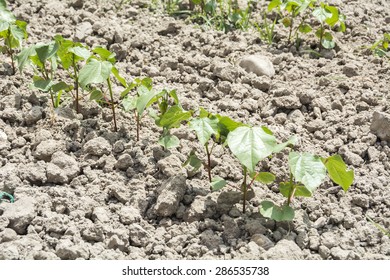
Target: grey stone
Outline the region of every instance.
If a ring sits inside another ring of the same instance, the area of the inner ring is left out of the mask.
[[[58,243],[55,249],[56,251],[56,255],[63,260],[74,260],[80,258],[84,259],[88,259],[89,257],[89,252],[86,246],[84,245],[83,247],[83,242],[76,245],[71,240],[67,239],[63,239],[58,242]]]
[[[24,119],[27,125],[32,125],[36,123],[40,120],[42,119],[42,115],[43,111],[42,107],[38,106],[34,106],[24,115]]]
[[[170,216],[176,212],[178,208],[180,201],[182,200],[186,190],[186,177],[182,175],[177,175],[170,178],[164,182],[158,191],[159,193],[155,207],[156,214],[165,217]]]
[[[235,204],[241,201],[242,193],[237,191],[230,191],[228,192],[221,192],[218,197],[217,202],[217,211],[222,214],[226,214],[230,211],[234,204]]]
[[[341,249],[340,247],[334,247],[330,249],[330,253],[335,260],[347,260],[349,255],[350,251]]]
[[[255,234],[251,237],[251,241],[255,242],[258,246],[266,250],[268,250],[276,245],[272,242],[269,238],[262,234]]]
[[[95,222],[107,223],[110,221],[110,217],[105,207],[95,207],[93,210],[92,216],[92,220]]]
[[[2,216],[9,220],[9,227],[14,230],[19,234],[26,234],[28,225],[29,225],[36,215],[35,202],[32,198],[28,197],[22,197],[21,199],[14,201],[16,203],[8,204],[5,209]]]
[[[360,207],[364,208],[368,208],[369,206],[369,196],[365,194],[355,194],[352,198],[352,203]]]
[[[237,223],[233,218],[226,216],[224,216],[224,222],[223,220],[224,230],[222,236],[225,241],[228,242],[233,239],[233,240],[239,238],[241,235],[241,231]]]
[[[5,216],[0,216],[0,231],[2,231],[9,225],[9,221],[8,218],[4,217]]]
[[[77,25],[74,37],[75,41],[83,42],[87,37],[93,33],[93,31],[92,26],[90,22],[85,21]]]
[[[136,223],[134,223],[129,226],[129,233],[130,241],[130,245],[137,247],[146,247],[150,242],[149,237],[150,239],[150,235],[143,227]]]
[[[272,100],[274,106],[279,107],[277,108],[293,109],[297,109],[301,107],[302,105],[299,98],[297,96],[293,95],[289,96],[285,96],[277,97]]]
[[[329,248],[332,248],[338,245],[339,241],[339,237],[333,232],[329,231],[328,232],[324,232],[321,236],[321,244]]]
[[[0,260],[16,260],[20,259],[19,251],[18,250],[17,246],[11,243],[4,243],[6,244],[1,244],[0,253]]]
[[[65,147],[64,143],[62,141],[58,141],[50,139],[49,140],[45,140],[39,143],[34,153],[34,157],[37,159],[46,161],[47,162],[51,160],[52,155],[56,152],[64,149]]]
[[[275,71],[272,62],[266,57],[262,55],[251,55],[243,57],[239,62],[238,65],[244,69],[248,72],[252,72],[259,76],[261,76],[265,75],[269,77],[271,77],[275,75]]]
[[[17,234],[14,230],[10,228],[7,228],[3,230],[5,231],[0,232],[0,243],[2,243],[12,241],[17,239]]]
[[[8,193],[13,194],[16,188],[21,185],[21,181],[19,177],[17,176],[18,172],[17,166],[15,164],[11,163],[7,163],[7,164],[0,168],[0,190],[1,190]]]
[[[370,128],[371,132],[379,137],[381,140],[386,141],[390,141],[390,114],[382,112],[374,111]]]
[[[128,154],[122,154],[118,159],[115,165],[115,168],[120,170],[125,171],[130,167],[132,167],[134,163],[132,157]]]
[[[345,65],[342,70],[344,75],[345,74],[348,77],[352,77],[360,75],[358,73],[358,66],[354,64],[350,63],[349,63]]]
[[[139,209],[135,208],[132,206],[124,206],[118,211],[119,217],[121,222],[126,225],[130,225],[132,223],[139,222],[142,218],[139,212]]]
[[[235,82],[238,77],[239,77],[240,73],[238,69],[233,66],[232,66],[229,64],[222,64],[218,65],[214,68],[213,73],[214,75],[224,81]]]
[[[105,154],[107,155],[111,152],[112,148],[111,144],[104,138],[102,137],[99,137],[92,139],[85,143],[83,148],[85,153],[96,156],[101,156]]]
[[[283,260],[302,260],[304,257],[302,250],[300,249],[296,243],[290,240],[282,239],[284,240],[279,241],[275,246],[271,248],[262,256],[264,259]]]
[[[210,250],[214,250],[218,248],[223,242],[222,238],[219,236],[213,231],[209,229],[201,233],[200,238],[200,244],[204,245]]]
[[[68,183],[79,174],[80,168],[78,162],[72,157],[68,155],[61,151],[58,151],[52,155],[52,160],[47,166],[47,180],[48,182],[61,184]]]
[[[255,234],[264,234],[267,232],[267,228],[261,223],[261,220],[257,219],[250,219],[252,220],[248,220],[245,226],[245,228],[251,236]]]

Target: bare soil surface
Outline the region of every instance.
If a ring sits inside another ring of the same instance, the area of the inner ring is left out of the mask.
[[[256,183],[246,213],[242,215],[241,194],[231,187],[210,194],[206,171],[202,170],[191,177],[182,165],[192,148],[205,155],[194,133],[184,126],[173,131],[182,141],[178,148],[166,152],[157,142],[161,131],[148,116],[142,119],[141,140],[136,142],[135,122],[132,114],[121,112],[118,117],[119,132],[113,132],[111,111],[92,102],[83,101],[81,114],[75,114],[68,99],[56,113],[51,110],[49,96],[30,89],[32,72],[11,75],[10,60],[0,54],[0,190],[14,195],[16,203],[0,202],[0,259],[355,259],[390,259],[390,239],[365,217],[368,216],[385,229],[390,229],[390,124],[389,61],[374,56],[365,48],[390,31],[390,2],[386,0],[364,1],[334,1],[347,16],[347,31],[337,35],[337,47],[317,58],[304,50],[316,43],[312,35],[307,37],[299,50],[286,45],[284,30],[277,30],[281,39],[270,46],[260,41],[255,31],[237,31],[226,34],[187,23],[183,20],[164,15],[159,9],[152,9],[146,0],[133,0],[116,13],[112,4],[101,1],[73,0],[61,1],[13,0],[8,4],[17,17],[28,22],[28,45],[41,41],[48,42],[56,33],[83,42],[90,46],[102,45],[116,53],[120,70],[129,81],[137,77],[151,76],[157,88],[176,89],[184,108],[195,111],[201,107],[246,123],[268,126],[281,141],[295,134],[300,138],[297,150],[312,152],[322,156],[339,153],[355,172],[355,181],[347,194],[327,180],[312,198],[295,199],[296,217],[293,222],[275,222],[260,216],[258,209],[259,203],[266,199],[280,204],[283,200],[276,183],[267,187]],[[213,157],[213,174],[230,180],[231,185],[239,186],[242,178],[239,164],[227,149],[219,149]],[[251,54],[263,55],[272,62],[275,74],[271,77],[249,73],[236,64],[240,59]],[[281,153],[261,164],[282,179],[287,177],[287,153]],[[260,15],[266,4],[260,0],[256,12]],[[114,88],[118,98],[121,90],[119,85]]]

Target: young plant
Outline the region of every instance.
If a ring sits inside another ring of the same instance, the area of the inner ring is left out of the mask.
[[[268,6],[268,12],[275,10],[281,18],[281,21],[284,26],[289,29],[288,44],[290,44],[292,37],[296,37],[297,43],[299,39],[298,32],[306,34],[310,32],[313,29],[306,22],[307,13],[306,15],[307,9],[313,7],[313,5],[316,0],[272,0]]]
[[[379,57],[385,57],[390,58],[390,51],[389,47],[390,39],[390,33],[384,33],[383,36],[383,38],[375,42],[370,48],[373,54]]]
[[[237,158],[242,165],[243,179],[241,186],[241,190],[243,194],[243,211],[244,213],[246,208],[247,192],[251,188],[254,181],[259,181],[263,183],[269,183],[273,181],[274,177],[271,173],[265,172],[257,172],[256,167],[260,161],[266,158],[272,154],[280,151],[289,145],[293,145],[296,141],[296,136],[291,137],[287,142],[279,144],[271,131],[265,127],[259,127],[239,126],[227,135],[227,143],[231,151]],[[252,179],[248,185],[248,175]]]
[[[348,170],[346,165],[340,155],[334,155],[327,158],[322,158],[318,156],[307,153],[290,152],[288,161],[290,169],[290,177],[289,181],[280,183],[279,186],[280,193],[286,198],[286,202],[282,206],[278,206],[269,201],[263,201],[260,206],[260,213],[265,217],[270,218],[276,221],[291,221],[294,217],[294,210],[291,206],[294,197],[311,197],[316,189],[319,187],[326,177],[327,173],[332,181],[340,186],[346,193],[354,181],[354,173],[352,170]]]
[[[128,86],[124,78],[120,75],[118,70],[115,66],[116,61],[115,58],[115,54],[102,47],[97,47],[92,50],[93,54],[89,57],[87,62],[78,74],[78,80],[82,88],[90,92],[90,99],[104,104],[108,104],[111,108],[113,116],[114,126],[114,132],[118,131],[116,119],[116,113],[115,109],[117,104],[114,99],[112,87],[111,76],[112,74],[126,89]],[[98,84],[106,84],[108,89],[110,99],[107,98],[105,93],[106,92],[90,86]]]
[[[12,204],[14,201],[14,197],[12,195],[5,192],[0,192],[0,202],[4,199],[8,199]]]
[[[337,24],[338,26],[337,31],[341,32],[345,32],[346,28],[345,23],[345,15],[340,13],[337,7],[329,5],[322,3],[319,4],[321,5],[313,10],[313,15],[317,20],[321,26],[316,30],[315,34],[319,39],[319,49],[321,52],[322,48],[331,49],[335,47],[335,43],[333,39],[332,30]]]
[[[80,88],[79,83],[79,73],[80,69],[79,62],[82,61],[87,61],[92,54],[87,48],[87,47],[80,43],[65,39],[62,36],[58,35],[54,37],[54,38],[59,47],[57,53],[61,66],[67,71],[69,76],[73,79],[73,88],[75,92],[73,96],[76,112],[79,113]]]
[[[166,150],[167,149],[176,147],[181,143],[177,136],[171,134],[170,131],[171,128],[176,128],[180,126],[182,122],[188,120],[192,115],[192,111],[185,111],[181,106],[177,95],[175,90],[168,91],[164,89],[151,100],[152,103],[157,103],[159,109],[158,113],[151,109],[149,115],[154,118],[156,125],[162,128],[163,130],[162,134],[159,140],[159,144],[163,146]]]
[[[25,21],[16,20],[15,16],[8,9],[5,0],[0,0],[0,36],[4,41],[4,45],[0,46],[0,52],[8,54],[11,59],[11,63],[13,74],[17,73],[16,72],[15,59],[15,50],[22,48],[22,41],[27,39],[28,35],[26,30],[27,24]]]
[[[258,32],[261,40],[266,42],[269,46],[270,45],[273,43],[275,35],[274,29],[275,27],[277,18],[276,17],[272,23],[270,23],[268,22],[267,17],[265,12],[263,16],[263,21],[260,25],[256,23],[254,23],[254,25]]]
[[[217,115],[213,115],[202,108],[200,108],[199,117],[192,119],[189,123],[189,128],[194,130],[200,143],[204,148],[206,155],[206,161],[203,161],[196,156],[195,151],[192,151],[183,166],[189,165],[193,167],[192,173],[196,172],[202,165],[207,170],[208,178],[210,185],[210,190],[218,190],[226,184],[226,181],[218,177],[212,178],[211,171],[212,171],[211,160],[211,156],[217,145],[224,146],[229,132],[244,124],[236,122],[229,118],[229,117]],[[211,140],[213,144],[209,144]]]
[[[30,65],[34,71],[33,82],[31,86],[32,88],[37,89],[43,92],[48,92],[50,95],[53,108],[57,108],[60,104],[61,96],[64,91],[70,91],[73,87],[62,81],[55,81],[55,74],[58,66],[57,61],[57,53],[59,46],[57,42],[53,41],[48,43],[38,43],[22,50],[17,57],[19,70],[22,72],[26,65]]]

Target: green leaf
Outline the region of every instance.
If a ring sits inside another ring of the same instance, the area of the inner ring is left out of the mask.
[[[128,112],[133,110],[136,109],[137,97],[138,96],[130,96],[128,95],[123,99],[122,104],[122,105],[125,111]]]
[[[283,18],[281,22],[282,22],[282,24],[286,27],[290,27],[292,24],[292,22],[290,18],[286,17],[284,18]]]
[[[31,47],[23,49],[16,57],[18,63],[18,67],[21,72],[25,66],[25,65],[29,63],[29,57],[34,56],[36,52],[35,53],[35,48],[36,47],[32,46]]]
[[[79,57],[85,60],[88,60],[91,56],[92,55],[91,53],[86,47],[82,46],[77,46],[69,48],[69,52],[74,54]]]
[[[322,5],[321,7],[317,7],[313,12],[313,15],[321,24],[327,20],[327,19],[332,17],[332,13],[329,11]]]
[[[312,27],[310,25],[306,24],[303,24],[299,26],[299,31],[302,33],[306,34],[312,31]]]
[[[90,84],[99,83],[105,82],[109,77],[111,72],[112,66],[113,65],[109,62],[105,61],[99,61],[95,59],[92,59],[80,70],[79,75],[79,79],[80,85],[84,88],[88,85]]]
[[[195,130],[198,138],[203,147],[207,143],[213,134],[215,135],[218,134],[218,119],[214,118],[213,119],[204,117],[205,118],[196,118],[190,121],[189,124],[189,128]]]
[[[279,185],[279,189],[281,194],[285,197],[288,198],[295,187],[294,197],[310,197],[313,195],[312,194],[305,186],[301,185],[296,185],[292,183],[288,182],[281,182]]]
[[[8,30],[9,26],[10,26],[8,22],[0,22],[0,32],[2,32],[6,30]],[[7,35],[3,36],[0,34],[0,37],[7,37],[5,36]]]
[[[14,15],[11,13],[13,12],[11,12],[6,9],[1,9],[0,12],[0,22],[3,22],[14,23],[16,19]]]
[[[0,10],[6,10],[7,9],[7,5],[5,0],[0,0]]]
[[[272,0],[268,5],[267,10],[268,8],[268,12],[269,12],[276,8],[280,7],[281,3],[281,0]]]
[[[277,153],[284,149],[284,148],[288,146],[292,146],[296,145],[296,144],[298,141],[298,139],[296,135],[293,135],[293,136],[289,138],[286,142],[279,144],[276,145],[274,149],[274,152]]]
[[[51,42],[47,44],[37,44],[35,48],[36,53],[41,63],[43,64],[50,58],[55,55],[58,50],[59,46],[57,42]]]
[[[333,49],[335,46],[335,42],[333,40],[323,39],[321,41],[321,45],[326,49]]]
[[[217,191],[221,189],[227,185],[227,182],[223,179],[219,177],[214,177],[210,183],[211,187],[212,192],[213,191]]]
[[[291,221],[293,220],[295,215],[294,211],[290,206],[284,205],[280,207],[281,206],[274,205],[274,203],[269,201],[262,201],[259,208],[260,212],[264,217],[272,219],[278,222],[283,221]]]
[[[163,135],[159,140],[158,143],[166,149],[174,148],[180,145],[180,141],[179,138],[174,135],[169,134],[165,134],[167,135]]]
[[[189,155],[187,159],[183,164],[182,167],[189,165],[193,168],[190,175],[192,175],[196,173],[202,166],[202,161],[198,158],[193,150],[192,150]]]
[[[345,192],[348,191],[354,180],[354,171],[352,170],[348,170],[348,169],[345,163],[340,155],[333,155],[333,156],[326,158],[328,159],[323,160],[326,168],[332,181],[341,186]]]
[[[73,89],[73,86],[69,85],[62,81],[60,82],[59,82],[55,84],[51,87],[52,91],[56,92],[63,91],[61,90],[69,91]]]
[[[90,100],[94,100],[97,101],[102,100],[104,95],[103,94],[100,90],[96,89],[94,89],[90,94]]]
[[[116,67],[112,67],[112,72],[113,74],[121,84],[122,86],[126,88],[127,87],[127,83],[125,79],[120,75],[118,69]]]
[[[53,86],[53,81],[49,79],[47,80],[44,79],[40,77],[36,76],[34,76],[33,79],[33,87],[40,90],[44,92],[48,92],[51,88],[52,84]]]
[[[331,15],[332,16],[328,18],[324,21],[330,26],[333,27],[339,20],[339,12],[337,7],[327,5],[325,8]]]
[[[276,140],[274,136],[269,134],[267,130],[263,127],[247,127],[243,126],[237,128],[233,131],[228,134],[227,141],[229,147],[233,154],[237,157],[241,164],[247,167],[250,172],[254,172],[255,167],[259,161],[267,157],[274,151],[276,144]]]
[[[115,58],[115,54],[104,48],[100,47],[97,47],[92,50],[92,51],[100,56],[102,59],[107,61],[113,64],[116,62]]]
[[[152,89],[148,89],[146,86],[142,85],[138,87],[138,96],[136,104],[137,111],[139,116],[142,116],[143,113],[146,108],[151,105],[151,102],[153,99],[158,93]]]
[[[159,126],[168,129],[180,126],[180,122],[187,120],[192,116],[192,112],[190,111],[184,111],[179,105],[175,105],[170,107],[164,115],[163,115],[158,123]]]
[[[275,175],[269,172],[252,172],[254,173],[250,173],[250,177],[256,181],[264,184],[268,184],[272,183],[276,179]]]
[[[320,157],[316,156],[306,153],[290,152],[289,157],[289,164],[291,172],[294,177],[296,181],[301,182],[312,194],[318,186],[323,182],[326,176],[326,170],[325,166],[322,162]]]

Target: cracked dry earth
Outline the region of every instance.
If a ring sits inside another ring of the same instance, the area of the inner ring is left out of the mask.
[[[204,155],[194,133],[184,126],[173,131],[181,140],[180,147],[166,152],[156,143],[161,132],[147,116],[142,121],[141,140],[135,141],[135,124],[131,114],[121,112],[118,117],[119,133],[112,132],[112,118],[108,108],[102,108],[91,102],[82,103],[82,114],[75,114],[69,101],[65,100],[53,119],[48,96],[30,89],[31,73],[10,75],[10,60],[1,54],[0,77],[0,190],[15,195],[15,204],[3,200],[0,205],[0,259],[354,259],[390,259],[390,239],[365,217],[368,216],[385,229],[390,229],[390,132],[389,61],[374,56],[365,48],[390,30],[390,2],[385,0],[363,1],[328,1],[339,6],[347,17],[347,33],[337,35],[337,48],[322,53],[322,58],[312,58],[304,49],[315,44],[312,37],[305,38],[301,49],[286,47],[284,30],[277,29],[280,39],[270,46],[260,41],[254,30],[224,33],[199,27],[165,15],[158,10],[151,10],[147,0],[134,0],[117,13],[111,3],[77,0],[59,1],[16,0],[7,2],[17,17],[28,22],[28,45],[41,41],[45,42],[58,33],[91,46],[102,45],[116,53],[120,70],[129,82],[136,77],[152,77],[156,88],[176,89],[184,109],[196,111],[199,107],[254,125],[267,125],[281,141],[295,134],[299,136],[298,150],[312,152],[325,157],[338,152],[355,172],[355,182],[347,194],[327,180],[312,197],[294,200],[293,207],[297,210],[294,222],[275,222],[260,216],[258,209],[259,203],[265,199],[280,203],[282,199],[276,184],[267,186],[256,183],[246,213],[242,215],[241,195],[233,188],[210,193],[205,170],[190,177],[182,165],[192,148]],[[226,149],[220,149],[213,156],[213,173],[239,186],[242,177],[239,164]],[[251,54],[261,55],[270,62],[263,76],[247,72],[236,63]],[[265,168],[284,180],[287,169],[287,153],[281,153],[262,163]],[[259,16],[267,3],[260,0],[255,11]],[[121,88],[116,86],[115,91],[118,96]]]

